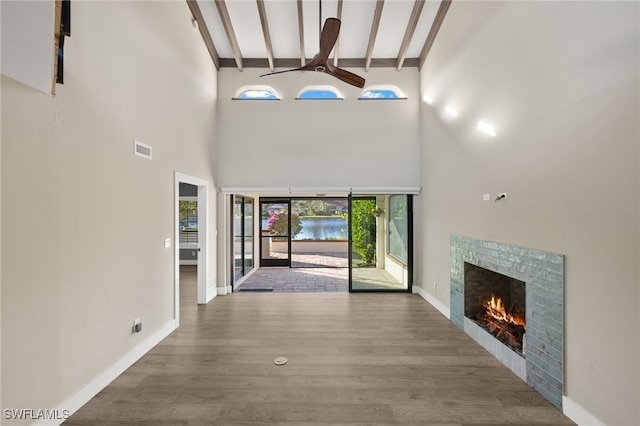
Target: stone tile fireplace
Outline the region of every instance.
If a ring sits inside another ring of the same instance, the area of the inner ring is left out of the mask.
[[[450,304],[450,320],[463,330],[521,378],[557,407],[562,410],[563,378],[563,357],[564,255],[453,235],[451,239]]]

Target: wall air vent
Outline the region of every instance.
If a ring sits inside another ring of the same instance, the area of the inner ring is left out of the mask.
[[[140,156],[148,159],[152,159],[152,147],[141,142],[136,140],[134,140],[134,155]]]

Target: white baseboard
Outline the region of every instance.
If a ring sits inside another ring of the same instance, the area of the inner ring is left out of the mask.
[[[208,303],[214,298],[218,295],[218,289],[216,286],[216,282],[215,277],[214,277],[209,280],[208,281],[207,286],[208,284],[206,303],[204,304]]]
[[[223,287],[217,287],[217,294],[220,295],[224,295],[231,294],[232,292],[232,287],[230,286],[225,286]]]
[[[450,319],[450,308],[428,293],[419,286],[412,286],[412,292],[419,295],[434,307],[440,312],[448,319]]]
[[[104,388],[172,332],[176,329],[176,323],[173,319],[168,322],[159,330],[137,345],[124,355],[114,364],[92,380],[78,392],[65,400],[54,409],[58,412],[67,412],[71,415],[83,406]],[[58,420],[40,420],[33,425],[60,425],[64,419]]]
[[[600,420],[580,405],[568,397],[563,395],[562,406],[564,414],[577,424],[581,426],[603,426],[606,424]]]
[[[207,292],[207,298],[206,303],[208,303],[212,300],[217,296],[217,288],[212,288],[214,289],[209,289],[211,290]]]

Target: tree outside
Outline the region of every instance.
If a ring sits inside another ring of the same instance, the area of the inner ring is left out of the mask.
[[[288,235],[288,213],[283,210],[278,212],[272,212],[267,222],[267,230],[273,235]],[[291,219],[291,231],[290,238],[294,238],[302,229],[301,220],[298,214],[292,212]]]
[[[354,251],[361,256],[362,262],[359,266],[369,266],[375,263],[376,259],[376,218],[371,212],[376,209],[376,201],[372,199],[354,199],[352,203],[352,246]]]

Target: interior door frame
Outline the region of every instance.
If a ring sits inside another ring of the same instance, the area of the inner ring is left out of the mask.
[[[180,191],[179,190],[180,182],[197,186],[198,218],[198,244],[197,267],[197,304],[207,304],[216,294],[209,295],[207,289],[209,238],[209,205],[208,201],[209,189],[209,183],[207,180],[175,171],[174,174],[174,316],[177,328],[179,326],[180,308],[180,229],[179,225],[180,221],[179,202]]]

